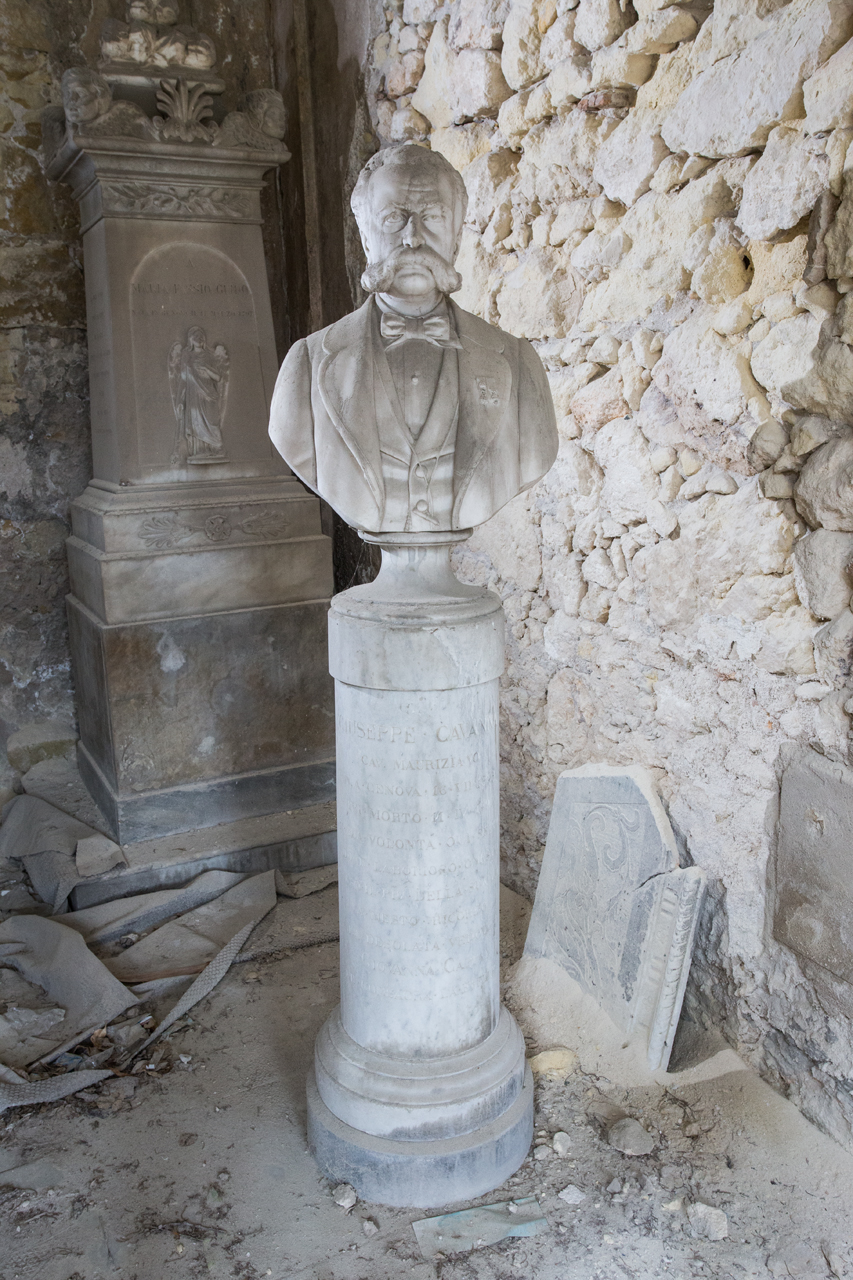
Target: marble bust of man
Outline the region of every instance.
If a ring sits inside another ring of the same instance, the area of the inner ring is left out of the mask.
[[[351,198],[368,263],[361,284],[371,295],[362,308],[292,346],[279,373],[271,408],[270,434],[274,444],[295,473],[355,528],[371,533],[434,532],[470,528],[487,520],[514,496],[533,485],[553,465],[558,443],[553,405],[542,363],[528,342],[504,332],[460,308],[448,296],[462,285],[455,264],[467,202],[463,180],[443,156],[410,143],[378,152],[364,167]]]

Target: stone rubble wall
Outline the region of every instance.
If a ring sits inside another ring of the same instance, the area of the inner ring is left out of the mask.
[[[786,744],[801,743],[845,764],[850,759],[853,509],[853,147],[853,0],[718,0],[714,5],[638,0],[398,0],[375,9],[380,28],[367,69],[374,123],[383,145],[411,139],[443,153],[464,176],[470,200],[460,258],[461,305],[533,342],[547,368],[558,415],[561,452],[549,476],[476,533],[456,562],[463,577],[495,586],[506,604],[510,650],[502,697],[504,874],[515,888],[534,894],[557,774],[588,761],[645,765],[654,775],[688,857],[708,870],[711,887],[688,1003],[839,1140],[853,1143],[853,992],[837,983],[828,1001],[770,932],[768,905],[780,770]]]

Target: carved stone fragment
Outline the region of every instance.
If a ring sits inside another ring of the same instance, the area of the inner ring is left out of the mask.
[[[681,1008],[705,880],[704,872],[697,867],[680,868],[675,840],[665,812],[645,770],[592,764],[560,774],[540,879],[524,954],[557,962],[598,1003],[625,1033],[645,1046],[651,1069],[666,1068]]]

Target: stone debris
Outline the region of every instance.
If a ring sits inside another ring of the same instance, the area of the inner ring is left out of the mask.
[[[728,1235],[728,1218],[724,1211],[701,1202],[697,1202],[688,1206],[687,1213],[688,1219],[697,1237],[701,1239],[716,1241],[726,1239]]]
[[[21,774],[25,773],[38,763],[49,758],[66,757],[73,753],[77,740],[77,733],[68,725],[57,719],[26,724],[9,736],[6,745],[6,752],[10,766]]]
[[[561,1081],[566,1079],[576,1069],[578,1061],[577,1055],[573,1050],[563,1047],[556,1047],[539,1052],[528,1060],[534,1076],[541,1076],[549,1080]]]
[[[570,1155],[572,1144],[570,1135],[564,1131],[557,1131],[553,1136],[552,1141],[552,1145],[555,1152],[559,1157],[564,1157]]]
[[[569,1184],[558,1193],[559,1198],[569,1205],[578,1205],[587,1199],[587,1194],[574,1184]]]
[[[104,873],[119,865],[126,865],[126,861],[120,845],[105,835],[93,835],[78,841],[75,852],[75,863],[77,872],[81,877],[85,877]]]
[[[630,1117],[625,1117],[616,1121],[607,1131],[607,1140],[610,1146],[626,1155],[633,1156],[644,1156],[650,1154],[656,1146],[656,1140],[653,1134],[649,1133],[637,1120]]]
[[[358,1202],[358,1195],[350,1184],[340,1184],[332,1190],[332,1197],[335,1203],[348,1211]]]
[[[365,1236],[371,1236],[375,1234],[379,1231],[379,1225],[374,1218],[369,1217],[363,1220],[363,1229]]]

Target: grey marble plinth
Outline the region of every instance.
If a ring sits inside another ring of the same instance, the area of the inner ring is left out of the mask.
[[[321,1099],[312,1070],[307,1085],[309,1146],[323,1174],[330,1180],[352,1184],[363,1200],[399,1207],[436,1208],[484,1195],[499,1186],[515,1172],[526,1156],[533,1137],[533,1073],[526,1067],[523,1085],[509,1109],[471,1133],[449,1138],[414,1142],[376,1137],[352,1128],[334,1115]]]

